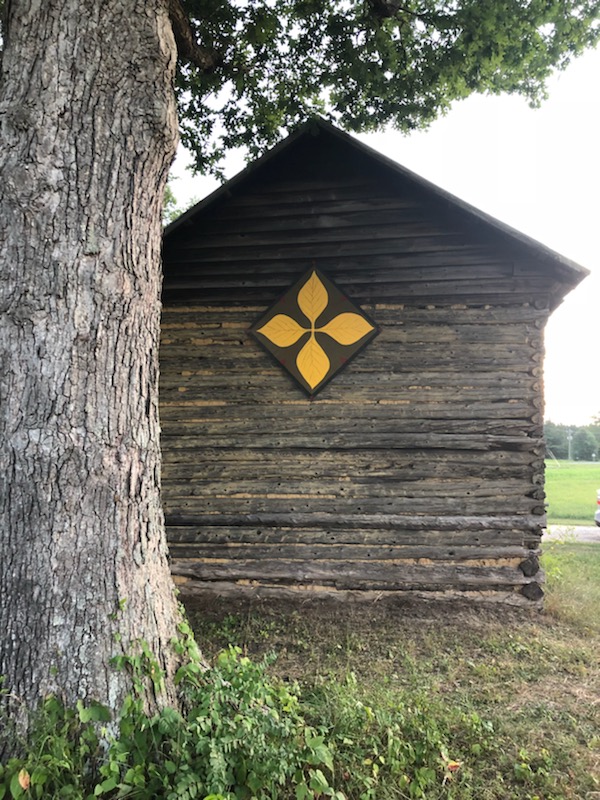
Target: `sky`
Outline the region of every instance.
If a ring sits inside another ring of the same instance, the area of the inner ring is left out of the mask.
[[[446,190],[557,251],[590,270],[590,275],[569,295],[551,317],[546,329],[545,386],[545,419],[569,425],[586,425],[600,412],[600,48],[578,57],[565,71],[554,76],[548,84],[549,97],[539,109],[530,109],[525,99],[515,96],[473,96],[454,105],[447,115],[437,120],[427,131],[405,135],[392,131],[357,136],[360,140]],[[189,158],[182,150],[175,163],[173,191],[179,205],[185,207],[192,198],[201,199],[218,186],[213,179],[193,177],[186,168]],[[228,179],[245,166],[238,154],[225,165]]]

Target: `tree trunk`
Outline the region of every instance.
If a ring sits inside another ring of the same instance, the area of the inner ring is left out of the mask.
[[[163,189],[178,137],[172,85],[176,50],[164,0],[8,0],[6,36],[0,83],[0,538],[0,674],[4,674],[9,718],[17,721],[51,692],[72,703],[78,698],[95,699],[116,710],[130,686],[127,676],[108,667],[112,656],[131,651],[136,639],[145,640],[170,675],[173,667],[169,644],[179,617],[168,566],[161,505],[158,403],[158,351],[160,316],[160,220]],[[150,705],[175,700],[168,684],[163,696],[148,698]]]

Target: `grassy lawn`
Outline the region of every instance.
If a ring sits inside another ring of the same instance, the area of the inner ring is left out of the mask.
[[[593,519],[596,508],[596,493],[600,486],[600,463],[559,461],[547,460],[546,465],[546,488],[548,508],[548,523],[553,524],[576,525],[594,525]]]
[[[548,578],[546,610],[543,614],[430,603],[331,604],[313,600],[295,604],[276,601],[190,603],[189,614],[204,652],[208,657],[232,643],[256,660],[272,652],[277,658],[268,670],[288,682],[298,683],[303,713],[335,748],[335,786],[350,800],[381,800],[408,798],[460,800],[598,800],[600,788],[600,545],[554,542],[544,557]]]
[[[546,600],[546,612],[555,618],[568,622],[575,626],[600,633],[600,544],[572,542],[567,535],[564,541],[550,541],[544,543],[543,565],[547,575]]]

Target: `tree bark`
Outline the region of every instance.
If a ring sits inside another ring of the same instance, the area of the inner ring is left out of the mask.
[[[178,138],[172,82],[176,53],[165,0],[9,0],[0,85],[0,553],[0,674],[5,675],[4,715],[17,722],[50,692],[73,704],[77,698],[98,700],[115,710],[130,687],[128,676],[108,667],[111,657],[133,649],[135,640],[145,640],[170,675],[173,667],[169,644],[179,615],[169,571],[160,499],[160,463],[157,377],[160,315],[160,221],[163,190]],[[150,706],[175,700],[168,682],[163,697],[148,697]]]

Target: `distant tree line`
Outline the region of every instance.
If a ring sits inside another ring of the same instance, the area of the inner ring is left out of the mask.
[[[548,457],[554,457],[558,459],[570,459],[578,461],[591,461],[600,460],[600,414],[593,418],[591,424],[584,426],[557,424],[547,420],[544,425],[547,453]]]

